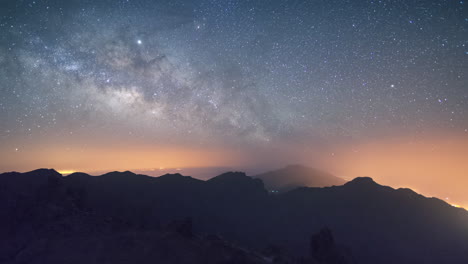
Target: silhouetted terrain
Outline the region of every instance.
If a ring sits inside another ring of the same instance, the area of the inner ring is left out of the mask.
[[[64,177],[53,170],[39,170],[27,173],[6,173],[0,175],[0,210],[2,214],[0,226],[0,262],[9,263],[330,263],[468,263],[468,213],[463,209],[453,207],[438,199],[424,197],[408,189],[395,189],[379,185],[369,178],[358,178],[341,186],[321,188],[298,188],[281,194],[271,194],[265,189],[261,180],[251,178],[240,172],[231,172],[203,181],[177,174],[170,174],[155,178],[126,172],[113,172],[98,177],[77,173]]]
[[[299,187],[325,187],[343,185],[347,181],[316,169],[300,165],[290,165],[284,168],[260,174],[252,177],[261,179],[264,183],[266,189],[280,192],[288,191]]]

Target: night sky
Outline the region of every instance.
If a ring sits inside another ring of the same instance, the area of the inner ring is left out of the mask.
[[[366,175],[393,186],[408,186],[425,193],[468,205],[468,29],[468,1],[245,1],[109,1],[40,1],[1,0],[0,6],[0,171],[16,170],[23,171],[44,167],[66,170],[92,172],[110,170],[149,170],[163,168],[228,167],[250,170],[274,169],[290,163],[300,163],[327,170],[345,178]]]

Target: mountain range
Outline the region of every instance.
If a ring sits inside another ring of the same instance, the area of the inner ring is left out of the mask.
[[[168,174],[158,177],[151,177],[130,172],[111,172],[97,177],[77,172],[65,177],[53,170],[41,169],[25,173],[0,173],[0,263],[321,263],[325,264],[342,263],[468,263],[468,212],[461,208],[456,208],[436,198],[427,198],[409,189],[395,189],[377,184],[370,178],[358,178],[340,185],[328,187],[300,187],[273,193],[266,188],[261,178],[275,178],[275,172],[250,178],[242,172],[228,172],[205,181],[178,174]],[[332,178],[326,185],[335,185],[336,179]]]

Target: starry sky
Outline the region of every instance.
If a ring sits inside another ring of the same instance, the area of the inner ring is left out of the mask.
[[[0,0],[0,171],[24,171],[42,167],[52,167],[62,171],[149,170],[162,168],[234,167],[252,171],[278,167],[291,163],[301,163],[330,171],[345,178],[366,175],[393,186],[409,186],[427,194],[468,204],[468,152],[468,1],[429,1],[383,0],[237,1],[69,0]]]

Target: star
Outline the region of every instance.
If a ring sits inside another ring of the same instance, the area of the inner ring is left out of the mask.
[[[142,0],[131,0],[123,6],[116,3],[105,8],[84,1],[71,5],[50,0],[32,15],[30,8],[19,3],[15,8],[0,4],[3,17],[0,24],[0,86],[3,90],[0,94],[0,146],[0,157],[17,150],[22,154],[33,153],[31,146],[26,153],[21,148],[26,142],[35,141],[34,148],[59,149],[72,138],[80,144],[97,144],[104,151],[111,151],[115,142],[155,149],[167,144],[181,150],[212,146],[213,150],[235,148],[237,153],[247,156],[261,148],[266,154],[253,157],[262,163],[281,158],[280,145],[299,158],[306,155],[299,149],[331,149],[315,155],[339,157],[343,148],[371,140],[377,142],[401,135],[418,136],[421,131],[466,135],[468,106],[467,75],[464,71],[468,52],[463,39],[467,30],[467,19],[460,5],[436,0],[422,1],[419,6],[425,12],[414,12],[413,8],[390,1],[365,1],[358,5],[349,5],[350,20],[340,19],[340,1],[332,0],[317,13],[317,6],[302,3],[285,12],[281,1],[271,1],[271,9],[256,1],[238,5],[233,2],[200,0],[195,6],[184,0],[171,3]],[[50,23],[51,19],[63,21],[59,24]],[[77,15],[63,19],[69,12]],[[379,28],[364,25],[384,25]],[[451,10],[450,18],[444,10]],[[0,166],[8,166],[1,159]]]

